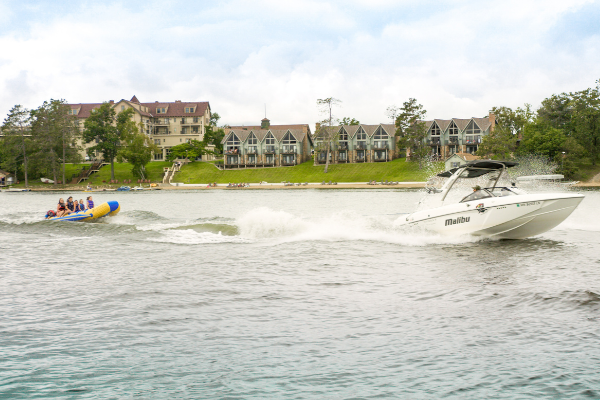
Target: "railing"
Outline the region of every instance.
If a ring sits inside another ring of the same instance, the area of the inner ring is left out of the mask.
[[[346,144],[340,144],[337,149],[339,151],[344,151],[348,150],[348,145]]]
[[[454,145],[455,145],[459,144],[459,140],[458,137],[450,136],[449,139],[449,144]]]
[[[439,137],[435,138],[432,137],[430,140],[430,145],[434,145],[436,146],[441,144],[441,139]]]
[[[381,150],[386,149],[388,149],[388,144],[374,144],[373,147],[373,149]]]
[[[355,146],[355,150],[365,150],[367,149],[367,145],[365,144],[358,144],[356,145]]]
[[[266,154],[274,154],[276,153],[276,149],[275,146],[266,146],[265,153]]]
[[[291,154],[296,153],[296,146],[284,145],[282,151],[282,153],[287,154]]]
[[[256,148],[249,148],[246,152],[246,154],[258,154],[258,152]]]
[[[480,144],[481,142],[481,137],[479,136],[466,136],[465,144]]]

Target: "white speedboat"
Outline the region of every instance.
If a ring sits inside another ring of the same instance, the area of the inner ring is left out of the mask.
[[[569,216],[584,198],[582,194],[562,193],[548,193],[528,194],[513,186],[507,188],[496,185],[508,168],[516,166],[516,162],[487,160],[477,160],[437,175],[449,178],[440,190],[432,190],[439,199],[439,207],[418,211],[408,215],[403,223],[445,235],[456,235],[467,234],[508,239],[519,239],[537,235],[547,231],[558,225]],[[486,175],[490,179],[486,188],[475,187],[472,192],[457,203],[445,204],[446,197],[458,179],[480,177]]]

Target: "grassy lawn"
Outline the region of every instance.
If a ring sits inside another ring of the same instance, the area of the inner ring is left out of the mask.
[[[172,162],[161,162],[157,161],[155,162],[151,162],[146,165],[146,171],[147,179],[149,179],[153,182],[162,182],[164,171],[163,173],[164,167],[168,167],[172,166]],[[132,183],[137,183],[137,178],[131,172],[131,165],[128,163],[114,163],[115,173],[115,179],[121,182],[125,179],[131,179]],[[111,178],[111,169],[110,165],[106,165],[101,168],[99,172],[94,174],[90,178],[90,183],[93,185],[100,185],[104,183],[102,181],[109,182]]]
[[[65,164],[65,177],[67,182],[71,182],[71,176],[80,172],[84,167],[87,168],[89,164],[72,164],[68,163],[70,164]],[[29,183],[28,181],[30,187],[33,187],[50,186],[41,182],[39,178],[33,179],[29,178]],[[62,166],[58,174],[58,180],[62,181]],[[24,180],[20,180],[20,185],[13,185],[16,187],[24,187]],[[54,178],[49,175],[43,177],[50,179]]]
[[[329,166],[328,174],[323,173],[324,165],[314,166],[312,160],[296,166],[290,167],[262,168],[221,171],[210,163],[198,162],[191,163],[183,167],[181,171],[175,175],[174,182],[191,183],[202,183],[215,182],[219,183],[242,182],[257,183],[261,181],[272,182],[288,181],[293,182],[320,182],[324,181],[345,182],[366,182],[370,180],[409,181],[425,181],[433,172],[431,168],[418,169],[418,164],[404,161],[403,158],[384,163],[334,164]],[[443,163],[437,163],[433,166],[439,171],[443,169]]]
[[[575,163],[578,170],[575,175],[574,179],[584,182],[589,180],[593,178],[596,174],[600,173],[600,160],[595,166],[590,162],[585,162]]]

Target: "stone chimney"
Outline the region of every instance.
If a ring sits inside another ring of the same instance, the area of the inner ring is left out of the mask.
[[[175,103],[181,103],[181,100],[175,100]]]
[[[315,134],[318,133],[319,130],[321,125],[318,121],[315,125]]]
[[[496,119],[495,115],[491,110],[488,117],[491,124],[490,128],[490,132],[492,132],[494,130],[496,123]]]
[[[114,104],[114,100],[109,100],[109,104],[113,105]]]
[[[266,118],[265,118],[261,120],[261,129],[269,129],[270,125],[270,120]]]

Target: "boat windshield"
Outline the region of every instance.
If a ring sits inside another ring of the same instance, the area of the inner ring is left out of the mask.
[[[477,190],[463,198],[460,202],[464,202],[483,199],[485,198],[498,197],[512,196],[518,194],[505,187],[497,187],[493,188],[488,188]]]

